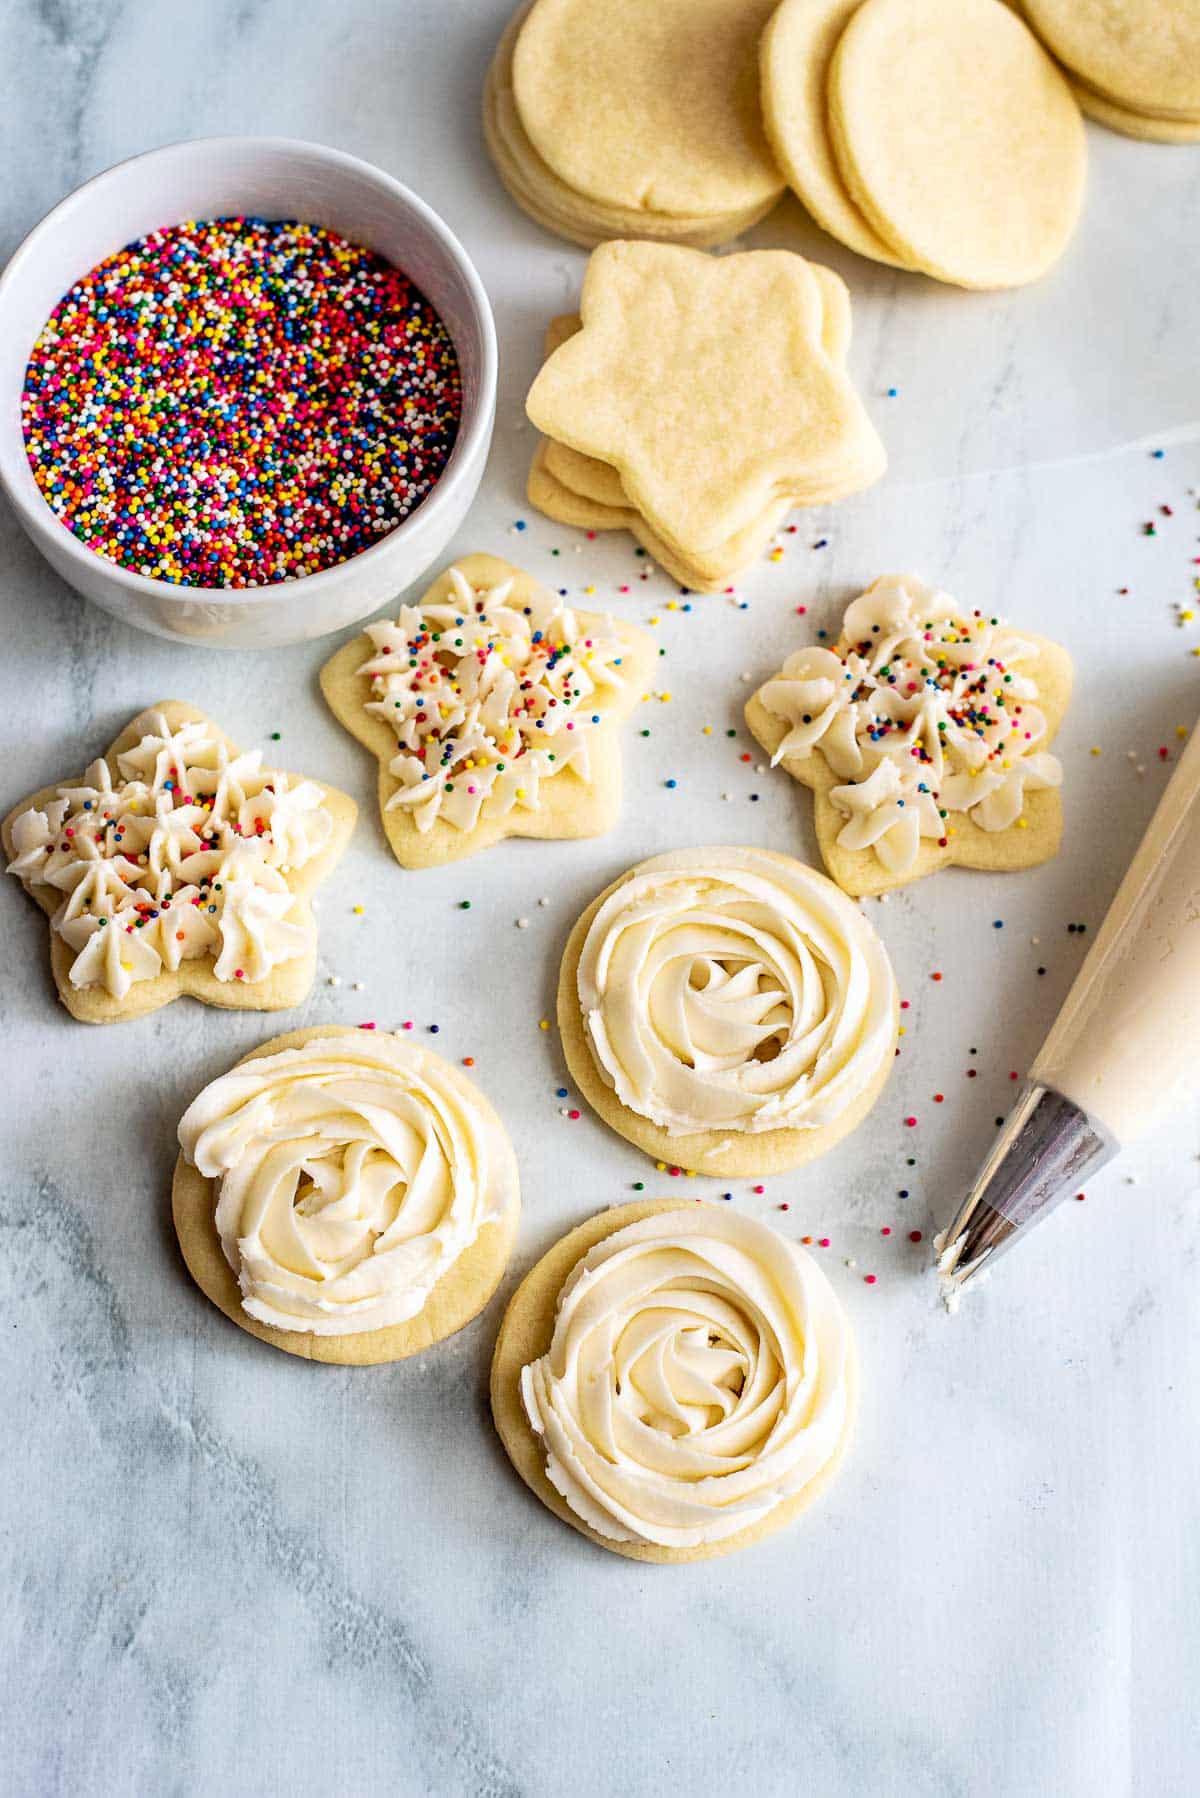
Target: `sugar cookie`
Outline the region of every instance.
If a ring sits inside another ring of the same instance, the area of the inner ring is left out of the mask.
[[[1051,51],[1095,93],[1122,109],[1168,121],[1173,116],[1189,124],[1200,123],[1200,0],[1082,0],[1021,0],[1026,16]]]
[[[357,807],[344,793],[310,780],[263,766],[262,751],[242,751],[199,710],[166,700],[136,716],[105,753],[79,777],[35,792],[12,810],[0,829],[11,872],[51,918],[51,968],[61,1001],[80,1022],[107,1023],[142,1016],[186,993],[217,1007],[268,1010],[292,1007],[305,999],[315,974],[316,927],[307,895],[335,865],[352,832]]]
[[[1077,101],[1085,115],[1121,134],[1137,140],[1170,144],[1188,144],[1200,142],[1200,119],[1189,121],[1182,118],[1167,118],[1134,111],[1109,100],[1086,86],[1081,80],[1074,79],[1072,85]]]
[[[799,200],[820,227],[857,253],[890,266],[909,266],[894,248],[880,237],[854,202],[842,179],[829,137],[826,115],[827,74],[839,37],[861,0],[784,0],[774,11],[760,44],[760,68],[764,122],[776,163]]]
[[[1061,256],[1077,222],[1085,186],[1086,140],[1079,109],[1065,79],[1021,19],[999,0],[865,0],[848,22],[830,64],[828,92],[830,132],[839,168],[852,197],[878,234],[912,265],[964,287],[992,288],[1018,285],[1038,278]]]
[[[544,435],[615,468],[630,502],[657,536],[695,563],[753,524],[775,498],[818,504],[871,483],[885,467],[883,448],[843,368],[828,356],[820,340],[825,312],[822,293],[803,258],[786,251],[749,252],[716,259],[688,249],[642,242],[603,244],[590,258],[581,296],[582,329],[548,357],[527,398],[527,414]]]
[[[539,156],[523,128],[512,88],[512,51],[526,12],[515,14],[502,36],[485,81],[483,115],[485,141],[495,167],[511,196],[544,229],[590,248],[610,238],[649,237],[701,247],[713,247],[731,240],[764,216],[775,203],[776,195],[725,214],[670,215],[639,208],[613,207],[574,192]]]
[[[320,673],[323,693],[339,721],[378,757],[382,824],[397,860],[408,868],[435,866],[475,853],[508,836],[574,838],[600,834],[615,823],[620,803],[620,757],[616,728],[641,698],[657,655],[650,634],[617,619],[572,610],[520,570],[497,558],[475,553],[445,570],[416,605],[402,607],[397,620],[374,623],[335,654]]]
[[[564,1237],[537,1263],[511,1300],[498,1337],[491,1374],[492,1410],[498,1432],[518,1474],[548,1509],[599,1546],[636,1560],[674,1564],[732,1553],[793,1522],[831,1484],[852,1431],[856,1397],[856,1365],[850,1324],[825,1274],[808,1253],[764,1224],[722,1207],[669,1200],[628,1205],[600,1213]]]
[[[1039,864],[1057,854],[1062,829],[1061,766],[1048,751],[1070,701],[1072,666],[1061,646],[977,612],[967,615],[951,597],[910,576],[883,576],[848,606],[836,645],[801,649],[748,702],[744,715],[754,737],[788,773],[815,791],[815,829],[828,872],[845,892],[858,896],[877,894],[953,864],[992,871],[1018,870]]]
[[[774,0],[625,0],[536,0],[519,30],[513,53],[513,89],[521,121],[538,155],[570,189],[600,203],[665,214],[702,215],[734,213],[778,198],[784,186],[765,141],[758,102],[757,46]]]
[[[172,1200],[176,1230],[188,1269],[207,1297],[243,1329],[287,1353],[348,1366],[392,1361],[421,1352],[464,1326],[486,1305],[504,1272],[519,1218],[519,1189],[515,1157],[501,1122],[476,1085],[440,1057],[391,1035],[328,1025],[300,1030],[266,1043],[204,1088],[181,1119]]]
[[[558,1020],[564,1055],[576,1086],[605,1123],[660,1162],[715,1176],[777,1173],[823,1154],[861,1122],[880,1094],[893,1062],[898,1016],[895,980],[883,945],[863,914],[824,875],[786,856],[751,848],[702,847],[656,856],[625,873],[586,909],[567,940],[558,987]]]

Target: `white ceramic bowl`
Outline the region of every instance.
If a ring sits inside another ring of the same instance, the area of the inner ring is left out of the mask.
[[[140,155],[97,176],[63,200],[24,240],[0,279],[0,482],[27,534],[60,575],[81,593],[122,620],[158,635],[206,645],[273,646],[322,635],[365,618],[421,579],[462,522],[477,491],[488,452],[494,419],[497,361],[494,321],[484,287],[461,245],[440,218],[410,190],[380,170],[348,154],[303,141],[225,137],[181,143]],[[383,255],[410,276],[437,308],[454,341],[463,378],[463,412],[455,447],[435,488],[408,519],[376,544],[338,567],[259,589],[232,590],[175,586],[127,571],[86,548],[56,517],[36,487],[22,441],[20,404],[28,356],[44,323],[70,285],[110,254],[154,229],[186,220],[233,215],[296,219],[324,226]]]

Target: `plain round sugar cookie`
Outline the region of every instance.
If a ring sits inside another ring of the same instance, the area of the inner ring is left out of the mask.
[[[560,973],[556,1011],[564,1056],[575,1084],[602,1121],[658,1162],[715,1177],[776,1174],[820,1157],[859,1125],[875,1104],[892,1069],[898,1024],[896,983],[883,944],[857,906],[824,875],[790,857],[757,848],[705,847],[667,853],[636,865],[605,889],[581,916],[568,938]],[[811,1122],[749,1128],[779,1104],[786,1104],[806,1081]],[[711,1123],[684,1114],[691,1108],[712,1108]]]
[[[1135,111],[1119,105],[1089,88],[1082,81],[1074,80],[1072,84],[1077,100],[1084,114],[1112,130],[1136,140],[1169,144],[1189,144],[1200,142],[1200,120],[1190,122],[1181,118],[1166,118]]]
[[[832,60],[829,84],[829,124],[839,166],[853,197],[875,228],[909,263],[951,284],[984,289],[1018,285],[1037,279],[1062,255],[1080,214],[1086,170],[1086,138],[1079,110],[1068,83],[1024,23],[999,0],[866,0],[848,23]]]
[[[761,95],[766,132],[776,161],[790,188],[820,227],[858,254],[887,265],[905,267],[904,259],[876,232],[850,196],[837,165],[826,121],[826,86],[829,67],[840,36],[861,0],[783,0],[773,15],[762,38],[760,50]]]
[[[837,1307],[844,1334],[844,1426],[830,1456],[800,1491],[781,1500],[765,1517],[732,1535],[698,1547],[670,1547],[647,1541],[616,1539],[595,1529],[569,1504],[548,1478],[544,1440],[533,1431],[522,1400],[522,1372],[549,1352],[555,1330],[560,1294],[578,1263],[617,1232],[672,1213],[721,1212],[725,1209],[670,1199],[622,1205],[595,1215],[560,1239],[537,1263],[521,1283],[508,1306],[498,1336],[491,1369],[491,1403],[496,1429],[514,1468],[532,1492],[552,1513],[600,1547],[633,1560],[667,1564],[691,1562],[737,1552],[789,1525],[821,1497],[838,1474],[853,1429],[857,1399],[857,1361],[848,1322]],[[816,1268],[822,1292],[834,1296],[823,1276]]]
[[[506,27],[489,68],[484,87],[483,122],[485,141],[494,165],[511,197],[543,229],[589,248],[613,238],[647,236],[700,248],[715,247],[736,237],[760,219],[775,203],[775,196],[732,213],[706,215],[701,218],[605,205],[576,193],[541,159],[524,130],[512,90],[512,53],[525,13],[517,12]]]
[[[770,157],[758,108],[757,43],[774,0],[545,0],[537,0],[520,29],[513,55],[513,87],[521,122],[536,152],[567,187],[596,202],[658,213],[689,215],[730,214],[777,199],[784,184]]]
[[[1028,19],[1052,52],[1092,89],[1122,107],[1158,118],[1177,116],[1193,123],[1200,122],[1200,0],[1021,0]]]
[[[435,1068],[449,1095],[475,1111],[495,1151],[496,1214],[434,1284],[420,1310],[405,1321],[370,1330],[321,1335],[308,1330],[273,1327],[246,1311],[239,1281],[223,1249],[215,1218],[219,1181],[205,1176],[181,1153],[176,1165],[172,1190],[173,1219],[184,1261],[200,1289],[225,1315],[251,1335],[294,1356],[336,1365],[371,1365],[399,1360],[423,1352],[465,1326],[486,1306],[504,1274],[515,1237],[520,1209],[516,1160],[499,1117],[476,1086],[441,1058],[402,1044],[404,1052]],[[371,1043],[375,1034],[340,1026],[318,1026],[293,1031],[265,1043],[238,1062],[232,1072],[320,1041]]]

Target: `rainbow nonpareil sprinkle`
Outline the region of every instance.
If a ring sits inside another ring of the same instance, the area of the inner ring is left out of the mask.
[[[176,585],[238,589],[286,581],[336,565],[367,549],[406,518],[433,489],[453,448],[461,414],[461,378],[454,346],[434,307],[406,276],[375,253],[308,223],[232,218],[173,226],[134,242],[87,274],[64,296],[38,337],[28,365],[22,404],[25,447],[37,485],[64,525],[91,550],[133,571]]]

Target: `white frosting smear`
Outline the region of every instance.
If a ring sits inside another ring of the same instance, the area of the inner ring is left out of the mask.
[[[894,1051],[895,980],[883,945],[855,903],[805,865],[738,848],[706,848],[658,856],[633,873],[604,901],[588,929],[578,966],[578,994],[588,1043],[599,1071],[624,1105],[675,1136],[700,1131],[760,1132],[784,1128],[813,1129],[833,1124],[865,1090]]]
[[[399,619],[366,626],[376,653],[356,671],[371,680],[371,695],[365,710],[383,720],[398,738],[399,751],[388,767],[400,783],[386,809],[404,808],[423,833],[440,819],[466,833],[482,818],[499,819],[515,809],[538,810],[541,784],[569,767],[584,781],[589,777],[588,736],[603,720],[605,699],[623,688],[622,661],[628,650],[614,631],[589,623],[585,629],[561,601],[539,589],[525,605],[512,598],[512,580],[475,590],[457,568],[449,570],[454,597],[443,603],[401,607]]]
[[[1039,747],[1048,733],[1035,682],[1022,666],[1036,659],[1038,648],[996,619],[962,611],[951,597],[911,577],[885,576],[849,605],[836,650],[812,647],[795,652],[757,695],[766,710],[788,727],[772,758],[772,766],[785,757],[803,759],[819,751],[842,784],[831,789],[830,800],[846,819],[837,841],[848,850],[871,849],[888,870],[901,874],[912,868],[924,837],[945,847],[950,817],[963,814],[986,832],[1003,831],[1022,817],[1026,792],[1059,787],[1062,778],[1059,760]]]
[[[160,712],[138,744],[117,758],[118,779],[103,758],[92,763],[78,785],[59,785],[55,799],[16,818],[12,830],[15,853],[6,870],[28,883],[58,889],[64,896],[50,924],[75,954],[68,977],[76,988],[102,987],[121,1000],[135,983],[178,968],[182,960],[212,956],[216,978],[254,983],[308,947],[309,932],[288,918],[295,900],[285,876],[324,850],[333,825],[319,785],[262,767],[261,751],[232,753],[207,722],[188,722],[173,731]]]
[[[583,1257],[562,1288],[549,1352],[522,1370],[521,1391],[527,1418],[545,1451],[547,1477],[576,1515],[610,1539],[687,1549],[713,1543],[761,1522],[779,1504],[801,1493],[835,1456],[847,1424],[849,1329],[837,1297],[813,1258],[763,1224],[708,1205],[657,1214],[617,1231]]]
[[[323,1038],[242,1064],[204,1088],[178,1126],[182,1153],[200,1173],[219,1183],[215,1219],[225,1257],[238,1279],[245,1311],[275,1328],[337,1335],[399,1324],[420,1313],[434,1287],[489,1222],[502,1218],[517,1201],[515,1163],[506,1136],[476,1090],[441,1059],[387,1037]]]

